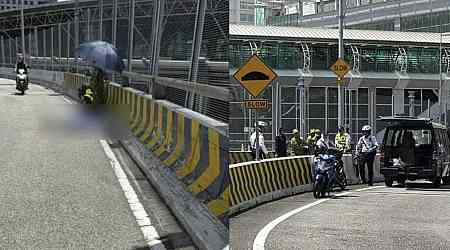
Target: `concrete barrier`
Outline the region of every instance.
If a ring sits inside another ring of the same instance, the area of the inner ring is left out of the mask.
[[[313,165],[312,167],[313,156],[310,155],[306,156],[302,156],[275,158],[258,161],[252,161],[234,164],[230,164],[230,189],[231,193],[230,198],[230,215],[243,210],[248,209],[264,202],[274,200],[279,198],[304,192],[312,191],[313,175]],[[347,176],[348,184],[358,184],[360,181],[353,166],[352,158],[351,154],[344,154],[343,158],[344,166],[344,170]],[[374,182],[381,182],[385,180],[380,173],[380,166],[379,155],[377,155],[374,164]],[[368,177],[367,168],[366,170],[366,178]]]
[[[63,85],[62,85],[64,93],[74,99],[79,99],[78,94],[78,90],[81,86],[89,84],[90,80],[90,78],[84,75],[75,73],[64,72],[64,74]]]
[[[229,154],[229,158],[230,162],[228,163],[233,164],[246,162],[253,161],[253,159],[250,151],[230,151]],[[275,153],[273,152],[268,152],[268,157],[271,158],[275,158]]]
[[[229,173],[230,171],[231,194],[230,199],[231,205],[230,210],[230,214],[255,206],[261,203],[282,197],[312,190],[312,156],[298,156],[296,157],[287,157],[248,162],[230,165]]]
[[[139,91],[129,88],[123,88],[116,84],[109,84],[107,88],[108,97],[106,103],[111,104],[123,114],[128,114],[128,124],[133,134],[152,154],[160,159],[164,165],[172,169],[177,178],[185,185],[186,190],[191,193],[211,211],[219,220],[228,226],[229,190],[228,161],[228,144],[227,125],[187,109],[163,100],[154,100],[151,96]]]

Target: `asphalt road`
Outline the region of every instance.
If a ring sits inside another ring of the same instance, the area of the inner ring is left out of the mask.
[[[99,140],[109,135],[103,132],[104,127],[89,119],[87,115],[75,107],[79,105],[71,104],[60,95],[37,85],[31,84],[25,96],[16,95],[14,81],[0,79],[0,225],[0,249],[145,249],[146,243],[112,168]]]
[[[400,249],[450,249],[450,186],[443,186],[436,189],[431,187],[431,183],[416,181],[405,187],[398,187],[389,188],[382,185],[373,189],[350,193],[326,201],[292,215],[274,227],[265,239],[264,249]],[[253,243],[259,231],[272,221],[286,213],[317,201],[312,198],[311,192],[268,203],[234,216],[230,220],[232,248],[236,250],[241,249],[253,249]],[[354,190],[368,187],[359,185],[350,187]]]

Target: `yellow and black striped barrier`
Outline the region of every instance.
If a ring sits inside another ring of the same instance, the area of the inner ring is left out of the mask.
[[[89,84],[89,77],[85,76],[85,75],[73,73],[65,72],[64,75],[63,89],[65,93],[75,99],[78,99],[78,89],[83,85]]]
[[[107,103],[115,107],[116,111],[127,112],[128,122],[130,130],[145,146],[151,152],[162,161],[164,165],[171,168],[179,180],[183,182],[191,193],[207,206],[212,213],[223,222],[227,224],[229,201],[228,146],[228,137],[217,130],[204,124],[187,113],[183,111],[184,108],[165,101],[155,101],[149,96],[139,91],[128,88],[123,88],[116,84],[108,84],[107,89]]]
[[[253,159],[252,155],[250,151],[230,151],[229,154],[230,164],[234,164],[246,162],[253,161]],[[268,158],[275,158],[275,153],[273,152],[268,152]]]
[[[256,205],[262,202],[269,201],[281,197],[293,194],[297,192],[308,191],[313,181],[312,177],[311,156],[297,156],[293,157],[287,157],[248,162],[230,165],[229,169],[230,179],[230,214]]]

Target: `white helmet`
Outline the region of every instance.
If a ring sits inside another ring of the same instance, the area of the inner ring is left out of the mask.
[[[370,125],[366,125],[362,127],[362,131],[370,131],[371,130],[371,126]]]

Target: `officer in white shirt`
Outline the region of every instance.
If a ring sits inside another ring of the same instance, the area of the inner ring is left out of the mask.
[[[264,143],[264,138],[261,127],[258,128],[259,136],[259,153],[260,159],[265,159],[268,153],[268,151]],[[251,134],[250,139],[251,151],[253,159],[254,160],[256,160],[256,130]]]
[[[375,158],[377,149],[379,145],[378,144],[375,136],[371,135],[371,125],[366,125],[362,127],[363,136],[359,140],[356,147],[356,150],[359,156],[359,164],[360,176],[364,184],[366,184],[365,171],[365,166],[367,163],[369,181],[368,179],[368,185],[371,186],[373,185],[373,165]]]

